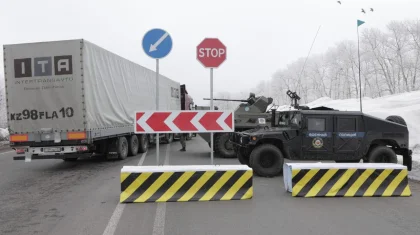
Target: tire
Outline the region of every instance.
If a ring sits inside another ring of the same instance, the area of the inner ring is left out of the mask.
[[[148,151],[149,144],[148,137],[146,134],[141,134],[143,135],[139,135],[139,145],[138,152],[140,153],[144,153]]]
[[[264,144],[257,147],[251,152],[249,162],[250,166],[257,175],[265,177],[273,177],[281,174],[283,169],[283,165],[284,159],[283,155],[280,150],[276,146],[269,144]]]
[[[229,133],[220,133],[215,136],[214,142],[214,146],[215,150],[213,150],[223,158],[235,158],[236,156],[234,149],[232,144],[229,144]]]
[[[133,135],[129,137],[128,148],[128,156],[136,156],[139,150],[139,141],[137,135]]]
[[[407,126],[406,122],[405,121],[401,116],[393,115],[392,116],[388,116],[386,119],[386,120],[397,123],[402,125]]]
[[[123,160],[127,158],[129,150],[127,138],[126,140],[126,137],[121,136],[123,137],[118,137],[117,142],[116,140],[117,146],[116,145],[117,149],[118,158],[119,160]]]
[[[236,154],[239,161],[242,165],[246,165],[250,166],[249,161],[249,156],[246,156],[239,148],[237,153],[238,154]]]
[[[392,149],[385,146],[377,146],[379,147],[375,147],[369,154],[368,158],[368,162],[373,163],[398,163],[397,156],[393,150]]]

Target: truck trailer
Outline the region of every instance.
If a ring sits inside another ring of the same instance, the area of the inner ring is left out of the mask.
[[[14,157],[15,160],[50,159],[62,159],[66,161],[74,161],[79,158],[90,157],[95,153],[109,157],[114,156],[120,159],[146,152],[150,145],[157,142],[155,134],[134,134],[134,111],[149,110],[156,110],[156,76],[155,72],[115,54],[83,39],[4,45],[4,64],[7,105],[8,126],[10,134],[10,144],[20,155]],[[159,74],[159,110],[190,110],[193,104],[191,97],[186,93],[186,86]],[[159,134],[159,141],[170,142],[180,134]]]

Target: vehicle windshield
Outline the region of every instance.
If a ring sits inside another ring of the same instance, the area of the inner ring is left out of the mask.
[[[278,125],[281,127],[292,127],[290,126],[300,127],[301,123],[301,114],[296,112],[285,112],[279,114],[279,120]]]

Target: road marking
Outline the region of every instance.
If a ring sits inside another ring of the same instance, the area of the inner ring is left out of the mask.
[[[13,151],[9,151],[1,153],[0,154],[1,155],[9,153],[16,152],[12,150]]]
[[[103,234],[104,235],[112,235],[114,234],[120,219],[124,210],[126,204],[120,203],[118,203],[111,217]],[[146,152],[144,153],[143,153],[137,165],[140,166],[142,165],[145,159],[147,152]]]
[[[153,229],[153,235],[164,235],[165,216],[166,212],[166,202],[157,202],[156,214],[155,217]],[[164,165],[169,165],[169,156],[170,144],[168,144],[166,150],[166,154],[165,158]]]

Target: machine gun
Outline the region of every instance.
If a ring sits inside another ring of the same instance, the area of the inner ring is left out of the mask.
[[[293,92],[289,90],[285,93],[291,98],[292,103],[291,101],[291,107],[292,105],[295,109],[300,110],[307,110],[310,108],[307,106],[300,106],[298,101],[301,99],[299,95],[298,96],[296,92]]]

